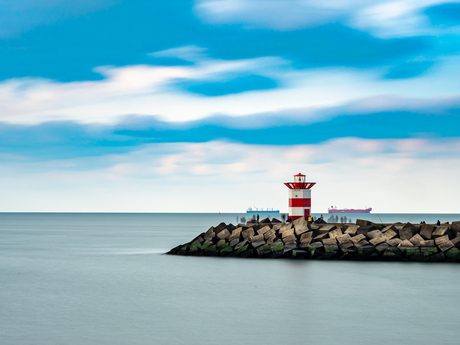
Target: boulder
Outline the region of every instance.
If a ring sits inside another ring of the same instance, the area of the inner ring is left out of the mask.
[[[323,234],[328,233],[333,230],[337,228],[336,227],[334,224],[326,224],[328,225],[323,225],[319,230],[319,234]]]
[[[328,238],[328,233],[323,233],[325,234],[321,234],[313,238],[313,242],[323,241],[322,240],[322,239],[327,238]]]
[[[369,226],[360,226],[357,230],[357,234],[362,234],[366,236],[367,236],[368,232],[376,229],[375,228],[375,227],[371,225],[367,225]]]
[[[407,227],[399,230],[399,238],[404,241],[404,240],[408,240],[412,238],[414,234],[413,235],[412,228],[407,228]]]
[[[460,249],[454,247],[444,252],[444,254],[449,260],[450,261],[458,261],[459,258],[460,260]]]
[[[397,247],[402,241],[401,239],[397,238],[393,238],[391,239],[386,241],[386,243],[393,247]]]
[[[351,236],[355,236],[357,234],[357,230],[359,226],[354,224],[348,226],[345,232],[345,234],[349,234]]]
[[[236,246],[239,242],[240,244],[240,238],[235,238],[231,240],[230,240],[229,244],[231,244],[229,245],[233,247]]]
[[[284,236],[282,240],[285,245],[286,245],[290,243],[296,243],[297,240],[294,234],[292,234],[290,235],[285,237]]]
[[[272,230],[270,226],[267,225],[263,227],[258,230],[257,229],[257,234],[262,235],[268,231]]]
[[[235,226],[231,223],[229,224],[225,227],[231,234],[233,230],[237,228],[236,226]]]
[[[291,242],[293,243],[288,243],[284,245],[284,249],[283,254],[285,254],[297,248],[297,246],[295,242]]]
[[[264,219],[259,222],[261,224],[270,224],[271,223],[268,217]]]
[[[272,218],[271,223],[273,224],[277,223],[281,223],[281,224],[283,223],[279,220],[275,218]]]
[[[264,240],[264,236],[262,235],[253,235],[248,238],[248,242],[250,243],[258,241]]]
[[[390,230],[394,231],[395,230],[396,230],[393,224],[392,224],[385,226],[381,231],[384,233]]]
[[[237,250],[249,244],[248,241],[245,240],[241,242],[236,245],[235,245],[234,249]]]
[[[201,234],[192,240],[191,243],[203,243],[204,241],[204,233]]]
[[[406,239],[407,240],[403,240],[398,246],[399,248],[404,247],[412,247],[414,246],[410,241]]]
[[[439,237],[448,236],[450,235],[449,227],[444,225],[445,226],[440,226],[435,229],[432,234],[432,237],[435,239]]]
[[[361,226],[359,227],[364,226],[368,226],[372,224],[372,222],[365,220],[357,219],[356,221],[356,225]]]
[[[449,239],[448,235],[443,235],[445,236],[436,237],[434,240],[436,245],[438,246],[442,243],[448,241],[449,241]]]
[[[220,240],[225,240],[229,238],[231,234],[230,233],[227,229],[223,229],[217,233],[216,237]]]
[[[393,230],[389,229],[391,230],[388,230],[384,232],[383,233],[383,238],[384,236],[386,240],[389,240],[395,237],[396,235],[397,237],[397,233]]]
[[[217,234],[221,231],[226,228],[226,224],[223,222],[221,222],[218,226],[214,228],[214,232]]]
[[[307,224],[307,222],[305,218],[306,217],[301,217],[296,219],[292,222],[292,224],[295,228],[297,226],[295,225],[300,225]]]
[[[251,235],[252,237],[255,233],[254,229],[252,227],[247,229],[243,231],[242,232],[242,236],[244,240],[248,240]]]
[[[271,229],[263,234],[264,237],[268,244],[269,243],[273,243],[273,242],[276,238],[276,234],[274,230]]]
[[[435,245],[434,240],[423,240],[417,245],[420,245],[422,247],[434,247]]]
[[[214,227],[210,227],[205,233],[204,235],[204,239],[205,241],[208,240],[212,239],[215,235]]]
[[[232,247],[230,246],[223,248],[219,250],[219,251],[222,256],[226,256],[233,252],[234,251]]]
[[[308,227],[307,221],[303,223],[299,223],[294,225],[295,232],[296,236],[299,236],[304,233],[310,230]]]
[[[460,236],[458,236],[456,237],[451,240],[455,247],[460,249]]]
[[[386,242],[386,238],[384,236],[380,236],[380,237],[373,238],[369,241],[372,245],[376,246],[381,244]],[[378,231],[380,230],[375,230]]]
[[[329,232],[329,237],[331,238],[335,238],[339,236],[343,235],[343,234],[340,228],[337,228]]]
[[[367,233],[367,237],[370,239],[375,239],[380,237],[384,235],[383,234],[380,230],[372,230]]]
[[[337,241],[341,244],[348,243],[348,242],[353,243],[351,240],[351,236],[348,234],[345,234],[341,235],[337,237],[336,236]]]
[[[420,246],[422,241],[424,241],[423,236],[422,238],[419,234],[415,234],[411,239],[408,240],[415,246]]]
[[[284,224],[284,226],[283,224],[279,230],[279,232],[280,234],[284,233],[284,232],[292,229],[292,224]]]
[[[351,237],[351,241],[354,243],[359,243],[361,241],[366,239],[366,236],[362,234],[359,234],[353,237]]]
[[[426,224],[422,224],[421,227],[420,234],[425,240],[429,240],[432,238],[432,234],[434,230],[434,225]]]
[[[223,239],[224,240],[221,240],[217,241],[216,246],[219,248],[221,245],[226,244],[228,243]]]
[[[241,227],[234,229],[231,234],[229,238],[229,241],[232,241],[236,239],[240,239],[241,235],[241,233],[243,229],[244,228]]]
[[[256,250],[259,257],[261,257],[272,253],[270,245],[264,244],[266,245],[259,246]]]
[[[310,232],[303,233],[300,238],[300,245],[301,247],[305,247],[309,245],[307,244],[310,244],[312,240],[313,233],[312,231],[308,231]]]
[[[275,223],[277,224],[273,224],[272,229],[276,231],[279,231],[280,229],[284,224],[285,223]]]
[[[298,249],[293,249],[292,252],[292,257],[296,259],[302,259],[309,258],[310,254],[310,252],[306,250]]]
[[[323,245],[337,245],[337,240],[334,238],[327,238],[322,240]]]
[[[291,229],[285,231],[281,233],[281,237],[284,238],[288,236],[294,236],[294,229],[291,228]]]
[[[429,259],[430,262],[440,262],[445,261],[446,257],[445,257],[443,252],[437,252],[439,253],[430,256]]]
[[[454,247],[454,244],[449,240],[445,241],[444,241],[439,244],[437,244],[437,247],[443,252],[444,252]]]

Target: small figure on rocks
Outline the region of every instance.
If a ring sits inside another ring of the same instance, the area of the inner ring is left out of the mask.
[[[257,222],[259,222],[259,214],[257,214]]]
[[[437,224],[438,227],[440,224],[440,220],[438,220],[436,224]]]

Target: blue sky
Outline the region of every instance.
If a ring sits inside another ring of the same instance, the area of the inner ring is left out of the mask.
[[[313,192],[313,212],[324,212],[332,204],[342,207],[372,206],[377,212],[459,212],[455,202],[460,190],[456,172],[460,169],[460,1],[421,0],[369,1],[250,0],[144,1],[101,0],[85,1],[41,0],[20,0],[0,3],[0,182],[4,197],[0,204],[2,211],[175,212],[243,212],[249,206],[287,208],[287,192],[282,184],[300,171],[318,183]]]

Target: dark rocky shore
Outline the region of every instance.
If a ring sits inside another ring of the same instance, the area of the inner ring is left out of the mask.
[[[247,258],[284,258],[330,260],[357,260],[440,262],[460,262],[460,221],[450,224],[446,223],[442,225],[401,223],[389,224],[378,224],[363,220],[357,220],[355,224],[309,224],[304,218],[300,218],[291,223],[283,223],[275,219],[265,219],[259,222],[250,222],[236,226],[223,223],[211,228],[188,243],[180,245],[170,250],[167,254],[177,255],[200,256],[238,257]]]

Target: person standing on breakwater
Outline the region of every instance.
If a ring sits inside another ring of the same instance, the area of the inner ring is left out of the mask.
[[[437,224],[438,227],[440,224],[440,220],[438,220],[436,224]]]
[[[259,222],[259,214],[257,214],[257,222]]]

